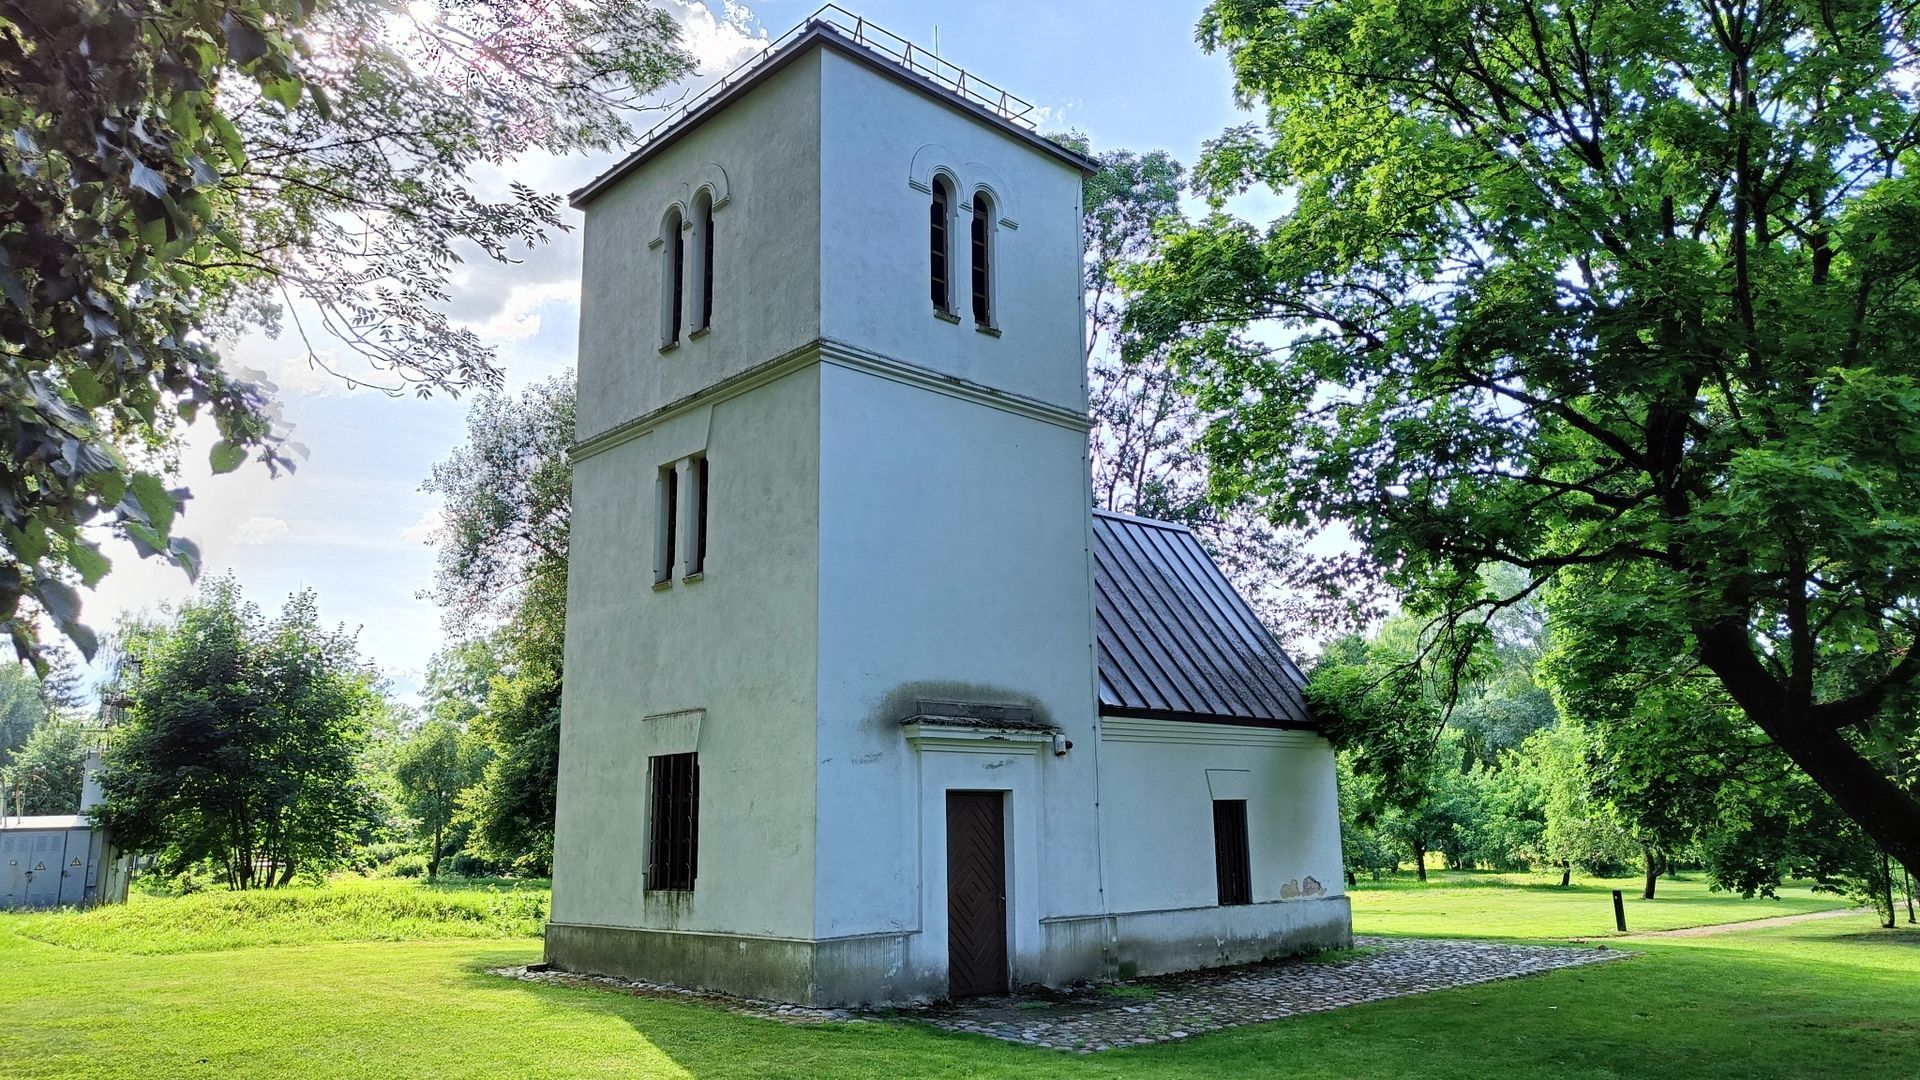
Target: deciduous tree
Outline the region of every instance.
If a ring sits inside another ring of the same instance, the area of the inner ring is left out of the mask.
[[[1920,802],[1864,750],[1912,713],[1887,707],[1920,677],[1920,489],[1911,480],[1920,452],[1920,182],[1909,171],[1920,144],[1920,110],[1912,96],[1920,28],[1908,6],[1854,0],[1814,4],[1724,0],[1674,4],[1217,0],[1201,19],[1201,42],[1228,54],[1241,98],[1266,116],[1216,139],[1195,174],[1216,212],[1164,244],[1161,258],[1137,278],[1128,317],[1136,353],[1169,348],[1218,420],[1207,435],[1218,495],[1255,501],[1282,525],[1351,528],[1361,557],[1323,570],[1321,583],[1352,598],[1379,582],[1446,631],[1470,634],[1486,615],[1576,570],[1584,588],[1614,591],[1618,649],[1643,648],[1668,628],[1746,717],[1874,839],[1909,867],[1920,865]],[[1257,184],[1287,193],[1289,210],[1265,229],[1229,216],[1224,199]],[[1490,592],[1480,569],[1496,562],[1528,572],[1518,591]]]
[[[489,756],[486,746],[477,738],[448,721],[431,718],[401,744],[392,765],[402,807],[415,820],[418,833],[431,843],[427,877],[437,881],[447,829],[453,822],[462,794],[479,780]]]
[[[208,860],[217,866],[233,890],[286,885],[298,870],[322,871],[342,859],[371,811],[370,794],[358,773],[358,752],[368,714],[377,707],[374,676],[361,662],[351,633],[322,626],[312,593],[295,594],[274,619],[246,601],[232,578],[211,579],[170,621],[132,628],[122,636],[121,648],[142,662],[130,687],[131,717],[113,736],[102,781],[107,801],[95,812],[125,850],[158,855],[162,869],[174,873]]]
[[[560,226],[558,197],[515,182],[496,197],[484,194],[474,177],[523,153],[616,149],[628,143],[640,97],[688,70],[673,21],[643,0],[397,4],[375,0],[254,0],[214,5],[171,0],[13,0],[0,16],[0,274],[0,510],[0,625],[22,657],[34,654],[38,611],[92,653],[75,584],[95,585],[110,568],[98,542],[104,529],[194,572],[199,554],[173,527],[188,494],[166,480],[185,426],[201,419],[219,431],[210,464],[228,472],[252,457],[274,470],[292,465],[266,384],[223,363],[220,345],[239,329],[293,327],[302,356],[324,366],[323,334],[362,362],[345,377],[423,393],[498,384],[490,349],[445,312],[450,271],[473,252],[504,261]]]

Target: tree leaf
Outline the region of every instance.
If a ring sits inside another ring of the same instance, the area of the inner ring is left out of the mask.
[[[210,452],[210,462],[212,470],[216,475],[232,472],[243,464],[246,458],[246,448],[224,440],[215,443]]]
[[[162,539],[170,532],[173,518],[177,508],[174,498],[160,478],[150,473],[138,472],[132,476],[129,485],[130,492],[147,516],[153,530]],[[156,549],[165,545],[156,542]]]
[[[71,544],[67,550],[67,561],[79,573],[84,584],[90,588],[97,586],[111,568],[111,561],[101,553],[97,547],[89,543],[82,542]]]
[[[221,28],[227,40],[229,56],[235,64],[243,66],[268,55],[270,48],[267,38],[257,29],[245,22],[232,12],[228,12],[221,20]]]

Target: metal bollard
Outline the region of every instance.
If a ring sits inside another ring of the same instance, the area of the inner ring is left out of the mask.
[[[1627,929],[1622,893],[1620,889],[1613,889],[1612,894],[1613,908],[1618,931],[1624,933]]]

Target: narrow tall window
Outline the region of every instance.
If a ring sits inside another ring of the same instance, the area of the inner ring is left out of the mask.
[[[937,312],[952,312],[949,229],[951,198],[951,189],[945,178],[937,177],[933,180],[929,222],[930,284],[932,303]]]
[[[709,462],[703,455],[695,463],[696,482],[695,487],[696,507],[693,573],[703,573],[707,548],[708,528],[708,506]]]
[[[649,757],[650,813],[646,889],[692,891],[697,874],[698,793],[699,772],[696,753],[682,753]]]
[[[678,479],[673,465],[660,467],[656,483],[655,546],[654,582],[656,586],[670,584],[672,580],[678,529]]]
[[[684,263],[685,248],[683,220],[679,210],[675,208],[669,212],[663,225],[662,264],[661,336],[663,348],[678,344],[682,331],[685,268]]]
[[[991,294],[992,223],[994,211],[991,198],[983,191],[975,193],[971,223],[971,277],[973,314],[975,323],[983,327],[994,326]]]
[[[1250,865],[1246,805],[1246,800],[1214,800],[1213,805],[1218,901],[1221,906],[1251,904]]]
[[[692,578],[703,573],[706,546],[708,469],[706,457],[703,455],[684,460],[680,481],[684,488],[681,499],[684,534],[682,541],[684,566],[682,571],[685,577]]]
[[[697,306],[693,312],[692,323],[695,333],[709,329],[712,321],[714,257],[715,246],[712,199],[711,192],[703,190],[695,199],[692,214],[693,239],[692,254],[697,263],[692,275],[697,281]]]

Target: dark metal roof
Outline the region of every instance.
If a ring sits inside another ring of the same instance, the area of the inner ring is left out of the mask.
[[[1188,529],[1180,525],[1096,510],[1093,519],[1101,710],[1102,714],[1312,728],[1303,693],[1305,678]]]

